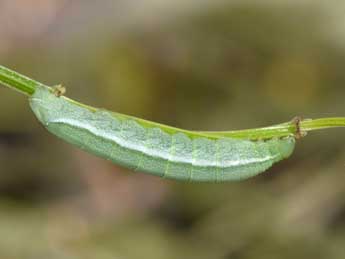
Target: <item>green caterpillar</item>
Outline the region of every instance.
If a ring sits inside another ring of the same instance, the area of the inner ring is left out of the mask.
[[[211,182],[219,182],[245,179],[256,175],[268,169],[275,163],[290,156],[295,148],[295,139],[303,137],[309,131],[338,127],[345,127],[345,117],[339,117],[302,120],[296,117],[293,121],[261,128],[233,131],[214,132],[190,131],[176,128],[117,113],[91,107],[62,96],[65,90],[62,86],[52,88],[4,67],[0,65],[0,83],[29,96],[31,108],[40,122],[51,132],[61,138],[89,152],[136,171],[141,171],[167,178],[186,181]]]
[[[52,133],[68,142],[96,155],[136,171],[141,171],[167,178],[186,181],[209,182],[219,182],[245,179],[256,175],[268,169],[275,163],[290,156],[295,146],[295,138],[292,134],[283,138],[273,138],[266,140],[259,140],[255,141],[225,137],[216,133],[194,132],[175,128],[124,115],[82,105],[62,96],[58,96],[49,89],[42,86],[37,86],[35,91],[30,97],[30,105],[38,120]]]

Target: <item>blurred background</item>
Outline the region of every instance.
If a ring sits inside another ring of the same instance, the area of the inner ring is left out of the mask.
[[[85,103],[183,128],[203,130],[227,130],[265,126],[291,120],[296,114],[308,118],[344,116],[345,76],[345,3],[341,1],[293,0],[224,1],[220,0],[147,0],[136,1],[116,0],[0,0],[0,63],[49,85],[62,84],[66,86],[68,96]],[[32,258],[160,259],[191,258],[204,259],[345,258],[345,132],[342,128],[311,133],[297,143],[297,149],[291,158],[276,165],[266,173],[241,183],[208,184],[180,183],[129,171],[79,150],[50,135],[36,120],[30,110],[26,98],[8,89],[0,88],[0,259]]]

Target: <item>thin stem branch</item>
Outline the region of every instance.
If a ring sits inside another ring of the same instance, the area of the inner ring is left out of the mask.
[[[337,127],[345,127],[345,118],[343,117],[335,117],[333,118],[323,118],[311,120],[306,120],[302,121],[300,126],[302,131],[310,131],[322,129]]]
[[[10,88],[20,92],[21,93],[29,96],[33,94],[38,86],[43,86],[43,84],[29,78],[14,71],[4,67],[0,65],[0,83]]]
[[[260,139],[267,139],[276,137],[295,136],[302,136],[308,132],[311,131],[329,128],[341,127],[345,127],[345,117],[336,117],[332,118],[327,118],[299,120],[294,119],[292,121],[267,127],[251,129],[230,131],[216,131],[212,132],[208,131],[197,131],[199,132],[183,130],[181,131],[192,134],[198,134],[213,138],[226,137],[249,139],[255,140]],[[23,94],[30,96],[34,93],[37,87],[48,87],[43,84],[2,66],[0,66],[0,83]],[[157,125],[174,131],[176,128],[171,127],[139,119],[137,119],[144,122],[149,125]],[[94,111],[96,108],[91,107],[67,98],[63,97],[70,102]]]
[[[309,119],[301,120],[298,125],[295,120],[288,122],[267,127],[258,128],[241,130],[227,131],[199,132],[203,134],[221,137],[243,138],[255,140],[260,139],[268,139],[276,137],[297,136],[304,136],[307,132],[321,129],[341,127],[345,127],[345,117],[335,117],[333,118],[329,118]]]

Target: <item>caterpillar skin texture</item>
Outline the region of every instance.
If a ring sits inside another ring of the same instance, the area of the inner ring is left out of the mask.
[[[294,149],[295,143],[294,137],[289,137],[282,139],[273,139],[265,141],[253,141],[231,138],[207,136],[195,133],[189,135],[183,130],[168,130],[155,124],[143,124],[142,120],[131,117],[127,117],[100,109],[94,111],[76,104],[63,97],[57,97],[46,88],[38,88],[30,99],[31,108],[41,123],[52,133],[68,142],[96,155],[133,170],[145,172],[167,178],[186,181],[213,182],[219,182],[245,179],[256,175],[268,169],[272,164],[290,156]]]

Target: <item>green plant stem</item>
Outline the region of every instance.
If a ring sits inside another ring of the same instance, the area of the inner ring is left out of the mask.
[[[304,136],[307,132],[321,129],[341,127],[345,127],[345,117],[332,117],[334,118],[329,118],[309,119],[301,120],[298,128],[295,120],[288,122],[267,127],[258,128],[241,130],[227,131],[201,132],[200,133],[208,135],[214,135],[226,137],[241,138],[254,139],[252,140],[263,139],[267,139],[277,137],[282,137],[295,135],[296,137],[300,137]]]
[[[199,131],[198,133],[213,137],[230,137],[248,139],[265,139],[277,137],[281,137],[294,135],[296,136],[305,134],[310,131],[318,130],[322,129],[340,127],[345,127],[345,117],[336,117],[330,118],[310,119],[302,120],[298,123],[294,120],[288,122],[267,127],[251,129],[230,131],[205,132]],[[0,83],[25,95],[30,96],[34,93],[37,87],[44,87],[51,88],[43,84],[2,66],[0,66]],[[71,102],[94,111],[96,109],[70,99],[66,99]]]
[[[16,72],[7,68],[0,66],[0,83],[10,88],[18,91],[21,93],[29,96],[33,94],[38,86],[43,86],[43,84],[31,79]]]

